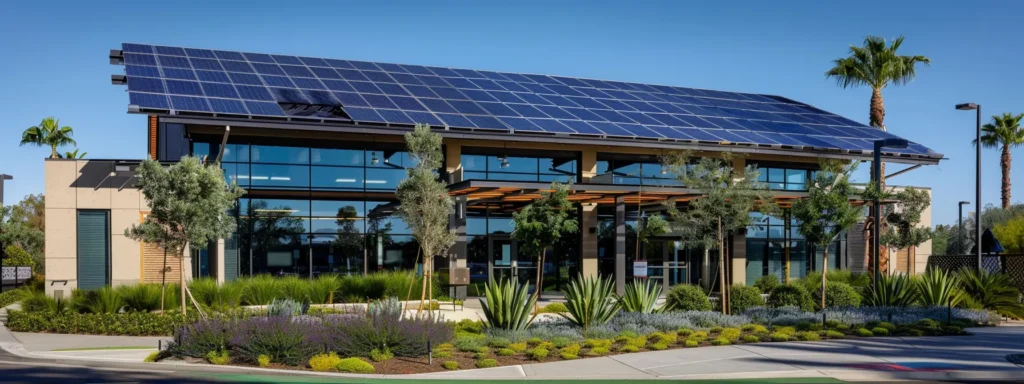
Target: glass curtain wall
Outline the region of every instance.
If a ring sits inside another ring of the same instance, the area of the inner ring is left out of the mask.
[[[807,191],[807,181],[813,177],[815,170],[811,169],[789,168],[768,163],[751,163],[758,167],[759,174],[758,181],[767,184],[769,189],[776,190],[803,191]]]
[[[663,186],[683,186],[673,173],[669,172],[668,167],[663,166],[656,156],[647,156],[633,155],[629,156],[598,153],[597,176],[591,179],[591,183],[606,184],[640,185]]]
[[[570,152],[547,151],[545,152],[517,149],[507,151],[500,148],[485,148],[463,147],[461,161],[464,171],[463,180],[490,180],[540,182],[560,182],[565,183],[578,181],[578,153]]]
[[[820,271],[823,259],[823,248],[809,244],[798,229],[799,222],[791,217],[786,209],[781,218],[757,213],[750,213],[755,220],[755,225],[748,227],[746,245],[746,285],[753,285],[759,277],[771,274],[779,277],[780,281],[784,281],[785,256],[788,244],[790,275],[791,279],[803,278],[810,271]],[[839,269],[841,265],[842,249],[841,244],[845,236],[844,232],[829,247],[829,269]],[[787,217],[789,222],[787,227]]]

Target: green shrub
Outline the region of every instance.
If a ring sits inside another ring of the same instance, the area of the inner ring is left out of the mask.
[[[803,331],[796,334],[797,339],[804,341],[817,341],[821,339],[818,333],[813,331]]]
[[[161,352],[160,351],[156,351],[147,355],[145,359],[144,358],[144,362],[150,363],[157,362],[159,357],[161,356]]]
[[[595,347],[590,349],[587,353],[588,356],[602,356],[606,355],[611,352],[610,351],[608,347]]]
[[[545,359],[549,354],[549,350],[541,347],[538,347],[528,351],[527,355],[531,358],[535,360],[541,361]]]
[[[783,334],[790,336],[794,336],[795,335],[797,331],[795,327],[787,326],[779,326],[781,327],[776,327],[774,328],[775,332]]]
[[[460,367],[457,361],[446,361],[442,363],[442,367],[447,370],[456,370]]]
[[[776,287],[782,284],[780,281],[779,277],[773,274],[765,275],[758,278],[754,283],[754,287],[758,288],[762,292],[767,293],[772,291]]]
[[[908,336],[912,336],[916,337],[923,336],[925,335],[925,331],[915,328],[908,328],[903,330],[899,333]]]
[[[906,307],[914,304],[917,300],[917,296],[918,292],[912,280],[907,275],[901,274],[882,274],[877,284],[872,284],[866,288],[863,303],[864,305],[882,307]]]
[[[724,329],[724,328],[720,326],[716,326],[709,329],[710,334],[711,333],[721,333]]]
[[[564,292],[567,300],[568,313],[560,314],[572,323],[586,330],[591,327],[605,324],[615,315],[619,312],[619,305],[613,294],[615,287],[614,282],[609,278],[600,278],[578,275],[570,284]]]
[[[375,373],[375,368],[371,364],[361,359],[353,357],[353,358],[340,359],[336,367],[339,372],[355,373]]]
[[[274,299],[271,303],[267,305],[267,312],[269,316],[289,316],[287,317],[302,315],[308,306],[304,305],[301,303],[290,298],[286,298],[284,299]]]
[[[507,348],[511,343],[510,339],[499,337],[491,338],[487,343],[488,347],[499,348]]]
[[[124,303],[124,310],[129,311],[150,312],[160,309],[160,286],[155,284],[138,283],[140,284],[122,285],[115,288],[116,293],[121,297]]]
[[[500,329],[519,331],[525,330],[533,319],[531,312],[538,297],[528,294],[528,286],[524,284],[519,284],[518,280],[508,279],[502,279],[496,282],[492,279],[486,285],[484,298],[479,299],[485,316],[488,327]]]
[[[707,295],[702,288],[693,285],[685,284],[681,284],[673,287],[668,291],[666,300],[668,305],[675,310],[686,311],[710,311],[712,307]]]
[[[110,313],[100,314],[81,314],[70,311],[54,312],[50,311],[30,312],[12,310],[8,312],[8,319],[7,328],[14,332],[21,332],[69,334],[115,335],[136,336],[171,336],[177,328],[185,324],[185,318],[179,314],[167,314],[162,316],[158,314],[138,312],[115,314]]]
[[[591,348],[608,348],[612,345],[612,340],[604,339],[588,339],[584,341],[584,347]]]
[[[699,345],[699,343],[697,341],[693,340],[687,340],[684,342],[684,346],[688,348],[692,348],[700,346]]]
[[[307,294],[311,303],[320,304],[329,304],[333,303],[335,294],[341,287],[341,283],[340,279],[337,275],[329,274],[323,274],[313,280],[307,280]]]
[[[830,281],[826,281],[826,290],[825,303],[827,308],[857,307],[860,306],[862,298],[855,288],[845,283]],[[812,291],[812,298],[815,304],[815,308],[820,310],[821,297],[820,282],[818,289]]]
[[[641,336],[633,338],[629,338],[623,341],[622,341],[624,345],[629,346],[634,346],[639,348],[643,348],[647,344],[648,338]],[[658,342],[661,340],[656,339],[651,342]]]
[[[748,328],[744,327],[744,330],[752,333],[756,335],[766,335],[770,332],[769,331],[764,325],[756,324],[752,325],[754,326]]]
[[[728,340],[733,341],[737,340],[740,336],[742,332],[739,328],[724,328],[720,333],[719,337]]]
[[[476,367],[479,368],[488,368],[497,367],[498,363],[496,359],[481,359],[476,362]]]
[[[389,360],[395,357],[394,355],[387,347],[382,350],[378,349],[373,349],[370,353],[370,359],[376,362],[381,362]]]
[[[559,302],[555,302],[547,305],[541,308],[539,312],[542,313],[562,313],[569,312],[565,304]]]
[[[708,337],[708,333],[705,331],[697,331],[692,333],[691,333],[688,339],[695,340],[699,342],[704,340]]]
[[[724,337],[719,337],[717,338],[712,340],[711,343],[712,345],[719,346],[729,345],[730,344],[730,340]]]
[[[760,338],[756,336],[752,335],[744,335],[741,340],[745,343],[756,343],[760,341]]]
[[[441,359],[445,359],[454,357],[453,356],[453,352],[450,350],[435,350],[433,353],[434,357]]]
[[[870,337],[875,335],[872,331],[865,328],[858,328],[856,331],[857,336],[862,337]]]
[[[490,356],[489,352],[478,352],[474,354],[474,358],[479,360],[480,359],[484,359],[490,357]]]
[[[885,336],[889,334],[889,330],[886,328],[880,327],[876,327],[872,329],[871,328],[871,332],[875,335],[878,336]]]
[[[328,354],[319,354],[315,355],[308,360],[308,366],[313,370],[319,372],[337,371],[339,365],[342,359],[333,351]],[[261,358],[265,358],[269,365],[270,358],[266,355],[260,355]]]
[[[544,340],[538,337],[532,337],[526,341],[528,345],[535,346],[541,344],[543,341]]]
[[[502,348],[497,351],[496,354],[500,356],[511,356],[516,354],[517,353],[513,350],[509,348]]]
[[[640,348],[635,345],[624,345],[618,349],[620,350],[618,351],[625,353],[631,353],[638,352]]]
[[[680,328],[680,329],[676,331],[679,336],[688,337],[694,333],[695,332],[691,329],[687,328]]]
[[[511,343],[513,344],[509,344],[508,348],[511,349],[517,353],[522,353],[526,351],[528,347],[529,346],[525,343]]]
[[[552,337],[551,342],[552,346],[556,348],[562,348],[570,344],[571,344],[571,340],[567,337]]]
[[[887,322],[879,322],[876,326],[876,327],[880,327],[885,329],[889,331],[892,331],[896,329],[896,327],[894,324]]]
[[[21,306],[22,310],[29,313],[48,312],[62,312],[71,310],[71,301],[63,299],[59,300],[52,298],[42,291],[35,291],[14,290],[10,291],[5,291],[5,293],[12,292],[12,295],[21,296]]]
[[[662,342],[657,342],[659,343],[654,343],[649,346],[648,348],[655,351],[659,351],[663,350],[668,349],[669,345],[668,343]]]
[[[770,340],[774,342],[780,342],[789,341],[790,337],[790,335],[785,333],[775,332],[769,335]]]
[[[565,352],[561,352],[560,354],[560,358],[564,360],[574,360],[579,358],[578,354],[574,353]]]
[[[766,303],[768,307],[775,308],[790,306],[796,307],[804,311],[813,311],[814,307],[813,299],[810,294],[803,286],[794,284],[792,285],[781,285],[773,289]]]
[[[456,333],[462,332],[474,334],[482,334],[484,331],[485,325],[483,321],[476,321],[468,319],[463,319],[455,324],[455,329]]]
[[[845,337],[845,334],[839,331],[833,330],[828,330],[826,331],[825,332],[825,336],[830,339],[840,339]]]
[[[765,301],[761,295],[761,291],[757,288],[752,286],[735,285],[730,288],[730,294],[729,301],[730,313],[735,314],[740,314],[751,308],[765,306]]]
[[[270,366],[271,360],[270,356],[264,355],[260,355],[257,359],[258,366],[262,368],[266,368]]]
[[[0,308],[6,307],[16,302],[20,301],[28,295],[29,295],[30,291],[29,289],[23,287],[19,287],[21,288],[6,290],[0,293]],[[22,308],[25,309],[23,304]]]
[[[560,349],[561,352],[565,352],[573,354],[577,354],[581,351],[581,346],[578,344],[570,344]]]
[[[678,334],[675,332],[654,332],[648,337],[654,342],[663,342],[671,344],[678,342]]]
[[[20,247],[12,244],[7,246],[5,249],[6,255],[3,261],[3,266],[26,266],[33,267],[33,271],[35,271],[35,261],[29,253]]]
[[[278,278],[268,275],[258,275],[247,279],[243,279],[241,283],[243,287],[242,302],[246,305],[266,305],[275,299],[282,298],[280,282]]]
[[[1020,301],[1021,294],[1011,277],[1002,273],[992,273],[983,269],[979,271],[972,268],[964,268],[957,273],[961,288],[964,294],[964,303],[968,308],[977,309],[985,309],[997,312],[1001,315],[1017,319],[1024,318],[1024,308]]]
[[[81,292],[82,296],[82,300],[78,304],[78,312],[97,314],[111,314],[118,313],[124,306],[124,302],[120,295],[112,288],[108,286],[97,289]]]
[[[455,348],[462,352],[475,352],[486,346],[486,338],[482,336],[468,336],[464,334],[456,336],[453,342]]]
[[[210,351],[205,357],[208,362],[215,365],[225,365],[229,363],[230,359],[227,351]]]

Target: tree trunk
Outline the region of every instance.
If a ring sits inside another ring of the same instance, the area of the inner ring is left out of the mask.
[[[1000,161],[1002,173],[1002,188],[1001,192],[1002,204],[1003,209],[1009,209],[1011,202],[1011,180],[1010,176],[1011,164],[1011,155],[1009,146],[1004,144],[1002,147],[1001,161]]]
[[[423,309],[423,304],[427,291],[427,265],[429,262],[430,258],[424,251],[424,262],[421,292],[421,296],[419,306],[417,312],[417,316],[421,313]]]
[[[871,126],[886,131],[884,123],[885,112],[884,101],[880,89],[873,89],[870,104],[870,113],[869,120]],[[888,248],[881,248],[875,258],[880,270],[888,270]],[[877,177],[879,181],[879,188],[885,188],[885,163],[881,162],[879,166],[880,173]],[[887,226],[883,221],[881,227],[872,229],[872,235],[880,236]],[[871,215],[880,215],[880,212],[875,212],[871,209]]]
[[[179,272],[180,292],[180,297],[182,317],[186,315],[186,304],[187,300],[186,295],[186,290],[184,273],[185,265],[185,254],[188,250],[188,247],[183,247],[183,250],[180,256],[179,260],[180,274]]]
[[[160,310],[160,314],[163,315],[165,311],[165,305],[166,283],[166,275],[168,271],[167,262],[167,252],[164,248],[163,257],[163,266],[161,270],[161,276],[162,274],[161,283],[161,287]]]
[[[406,295],[405,302],[406,302],[403,307],[404,310],[409,310],[408,303],[411,298],[411,291],[414,285],[414,281],[409,287],[407,293],[407,297]],[[421,251],[419,248],[417,251],[417,257],[414,264],[418,264],[421,255]],[[365,261],[365,256],[364,258],[364,263]]]
[[[55,145],[51,146],[51,158],[59,158],[59,156],[57,151],[57,147],[58,146]]]
[[[722,230],[721,217],[718,220],[718,236],[719,270],[720,300],[723,315],[727,313],[726,298],[725,264]]]
[[[821,307],[823,311],[825,309],[826,295],[826,285],[828,265],[828,246],[825,245],[823,255],[822,275],[821,290]]]

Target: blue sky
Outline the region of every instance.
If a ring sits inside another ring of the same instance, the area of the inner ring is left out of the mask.
[[[126,88],[110,85],[110,75],[121,71],[107,62],[107,52],[125,41],[147,43],[586,77],[782,95],[867,123],[869,89],[841,89],[822,75],[833,59],[846,54],[849,44],[859,44],[867,34],[886,37],[907,36],[902,53],[929,55],[934,65],[920,69],[918,78],[908,86],[884,90],[889,131],[922,143],[946,155],[950,159],[893,179],[892,183],[933,187],[933,224],[955,222],[957,200],[974,200],[973,114],[952,109],[955,103],[970,101],[982,104],[985,115],[1024,111],[1024,79],[1019,70],[1024,53],[1017,49],[1024,30],[1019,20],[1024,4],[1006,1],[974,5],[960,1],[862,1],[851,7],[847,2],[763,1],[726,2],[486,1],[271,2],[253,0],[241,2],[169,1],[161,2],[127,1],[88,5],[82,3],[5,2],[0,8],[0,89],[0,172],[16,176],[5,188],[5,202],[12,204],[27,194],[44,192],[43,161],[47,149],[18,146],[22,130],[53,114],[75,128],[78,145],[91,158],[141,158],[145,153],[145,117],[126,114]],[[998,151],[986,150],[983,156],[984,202],[999,205]],[[1024,186],[1024,164],[1016,164],[1011,176]],[[1024,190],[1016,188],[1015,202],[1024,198]]]

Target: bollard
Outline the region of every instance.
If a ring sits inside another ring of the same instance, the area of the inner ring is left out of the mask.
[[[428,365],[432,365],[432,344],[430,339],[427,340],[428,356]]]
[[[826,313],[823,309],[822,311],[822,324],[823,328],[821,329],[827,329],[827,324],[826,326],[827,320]]]
[[[952,308],[951,304],[951,300],[948,300],[947,305],[947,325],[951,325],[951,308]]]
[[[158,341],[158,351],[162,351],[163,350],[162,341],[164,340],[160,339]]]

